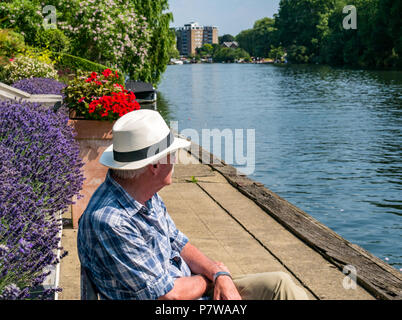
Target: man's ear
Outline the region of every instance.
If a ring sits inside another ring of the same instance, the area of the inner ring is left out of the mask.
[[[157,170],[158,170],[159,166],[158,164],[150,164],[149,163],[148,168],[151,172],[154,176],[155,175]]]

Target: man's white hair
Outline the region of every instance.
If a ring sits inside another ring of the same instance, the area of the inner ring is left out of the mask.
[[[148,165],[144,167],[139,169],[127,170],[111,169],[112,173],[114,176],[124,180],[127,179],[132,179],[136,178],[142,174],[147,170]],[[167,155],[163,158],[155,161],[150,164],[152,165],[159,164],[163,164],[167,162],[166,161]],[[173,168],[174,170],[174,165]]]
[[[143,168],[132,170],[125,170],[111,169],[112,173],[114,176],[124,180],[128,179],[132,179],[136,178],[142,174],[146,171],[147,167],[143,167]]]

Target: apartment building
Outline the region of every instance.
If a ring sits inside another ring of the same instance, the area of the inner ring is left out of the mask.
[[[181,55],[187,56],[195,53],[197,48],[201,47],[208,42],[209,44],[218,43],[218,31],[217,27],[213,26],[201,26],[196,22],[192,22],[183,26],[185,27],[176,28],[177,48]]]

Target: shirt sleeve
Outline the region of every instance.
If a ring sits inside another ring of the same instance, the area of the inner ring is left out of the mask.
[[[134,292],[136,298],[140,300],[156,299],[172,290],[174,286],[174,280],[168,273],[168,268],[163,261],[159,260],[156,254],[148,244],[146,239],[141,236],[140,232],[130,225],[116,226],[105,224],[100,230],[99,237],[104,253],[105,260],[104,262],[113,273],[113,277],[122,284],[123,287],[130,291]]]

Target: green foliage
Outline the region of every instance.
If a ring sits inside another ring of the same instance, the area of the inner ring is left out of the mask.
[[[175,40],[175,35],[169,25],[173,18],[169,11],[168,0],[73,0],[69,1],[47,0],[43,5],[54,5],[57,10],[57,26],[71,41],[71,54],[82,57],[106,66],[120,69],[133,79],[158,84],[170,58]],[[37,39],[42,37],[44,19],[49,13],[42,14],[42,3],[38,0],[15,0],[0,3],[0,27],[7,28],[13,28],[24,35],[28,44],[34,45],[37,40],[42,47],[43,41]],[[49,45],[52,50],[59,51],[66,47],[59,45],[54,48]]]
[[[316,62],[319,54],[320,48],[323,38],[328,33],[328,18],[332,13],[335,7],[336,0],[281,0],[280,5],[279,12],[275,20],[275,26],[278,30],[277,37],[279,44],[292,51],[288,58],[290,62],[300,63],[301,62]]]
[[[134,79],[150,82],[156,86],[158,85],[170,59],[169,54],[170,48],[175,42],[175,31],[170,29],[170,22],[173,21],[173,17],[172,13],[167,11],[169,8],[168,0],[130,0],[135,6],[137,12],[146,18],[149,24],[150,36],[150,47],[148,51],[147,57],[144,62],[144,67],[140,72],[135,75]]]
[[[47,30],[42,30],[37,33],[35,39],[35,46],[42,48],[47,48],[54,52],[68,52],[70,49],[70,40],[61,30],[57,29],[45,29]]]
[[[11,30],[5,29],[1,30],[0,31],[0,56],[3,56],[11,58],[15,56],[17,54],[21,52],[26,48],[23,36]]]
[[[254,45],[255,47],[254,40],[254,33],[253,29],[242,30],[236,37],[236,40],[239,44],[240,47],[247,51],[250,55],[254,56],[255,50]]]
[[[191,176],[191,179],[188,181],[192,183],[197,183],[198,181],[198,180],[195,176]]]
[[[121,92],[122,88],[114,73],[107,77],[101,74],[94,72],[88,72],[78,71],[78,75],[68,82],[67,86],[63,91],[65,95],[64,103],[68,106],[69,109],[75,111],[75,116],[84,117],[90,120],[92,115],[88,112],[90,102],[98,98],[106,95],[110,95],[114,92]],[[91,78],[91,74],[98,81],[87,81]]]
[[[250,55],[244,49],[238,48],[237,49],[222,47],[214,54],[213,59],[216,62],[234,62],[237,60],[242,59],[246,59],[250,58]]]
[[[206,43],[200,48],[196,48],[196,54],[204,58],[212,57],[219,49],[220,48],[218,44],[212,44]]]
[[[229,34],[224,34],[226,35],[220,36],[218,37],[218,41],[221,46],[224,42],[231,42],[235,41],[235,37]]]
[[[291,45],[288,49],[288,56],[287,54],[288,59],[294,63],[300,64],[304,64],[310,62],[311,62],[312,54],[308,52],[308,48],[304,46]]]
[[[287,49],[289,62],[298,63],[312,63],[316,62],[342,66],[346,65],[364,68],[402,68],[402,22],[400,14],[402,10],[402,0],[356,0],[352,1],[340,0],[281,0],[279,12],[275,20],[278,44]],[[346,5],[355,5],[357,14],[357,29],[343,29],[343,21],[346,16],[342,11]]]
[[[3,78],[2,81],[6,83],[11,84],[21,79],[37,77],[42,78],[49,78],[58,79],[57,71],[55,69],[53,64],[47,62],[41,61],[39,57],[31,56],[19,55],[6,65],[3,69],[2,74]]]
[[[34,40],[37,33],[44,28],[42,26],[44,18],[41,11],[40,0],[15,0],[11,1],[0,2],[0,28],[11,29],[23,35],[27,44],[34,45]]]
[[[252,29],[245,30],[241,32],[236,36],[236,40],[239,44],[239,46],[245,50],[251,55],[257,57],[267,57],[269,53],[271,46],[277,43],[276,36],[275,20],[271,18],[264,18],[256,21]]]
[[[264,18],[256,21],[253,28],[254,32],[254,43],[255,51],[252,55],[259,57],[267,57],[270,49],[272,44],[273,46],[276,42],[276,36],[275,32],[276,30],[274,26],[276,20],[269,18]]]
[[[176,43],[174,43],[171,47],[169,51],[169,59],[176,59],[180,58],[180,53],[177,48],[176,45]]]
[[[149,48],[150,33],[149,24],[146,17],[141,14],[133,1],[127,0],[101,0],[97,1],[89,0],[75,0],[62,2],[54,1],[57,8],[61,13],[57,20],[57,25],[72,41],[72,53],[76,55],[98,63],[123,70],[132,77],[136,77],[142,71],[145,66]]]
[[[104,65],[93,62],[86,59],[74,56],[69,54],[63,53],[53,53],[54,58],[55,56],[56,64],[57,68],[62,69],[69,69],[77,73],[80,71],[95,72],[100,73],[108,68]],[[114,72],[118,71],[119,78],[117,83],[124,84],[124,79],[125,77],[123,73],[116,69],[110,68]]]
[[[284,62],[285,54],[286,52],[284,48],[280,46],[278,47],[274,47],[272,44],[269,52],[268,57],[268,58],[272,59],[275,61],[277,61]]]

